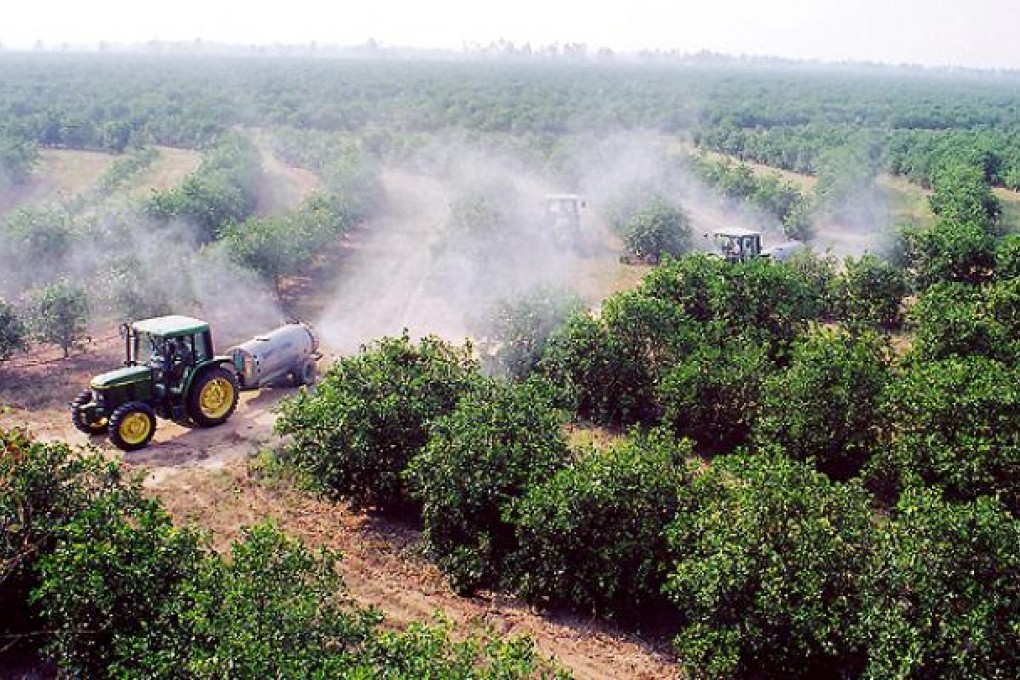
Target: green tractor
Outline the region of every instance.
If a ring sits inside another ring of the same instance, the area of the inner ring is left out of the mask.
[[[174,315],[141,320],[121,327],[126,356],[124,367],[94,377],[90,382],[90,389],[84,390],[71,404],[71,418],[76,428],[90,435],[108,432],[112,442],[121,450],[132,451],[145,447],[151,441],[156,425],[156,416],[177,421],[189,420],[200,427],[211,427],[225,422],[235,410],[239,394],[238,382],[229,356],[215,356],[209,324],[198,319]]]

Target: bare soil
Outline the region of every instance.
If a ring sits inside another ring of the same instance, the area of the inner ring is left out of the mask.
[[[137,188],[135,192],[146,195],[153,189],[160,190],[165,190],[179,185],[183,179],[196,170],[202,161],[202,154],[193,150],[168,147],[156,147],[159,154],[154,163],[146,171],[142,173],[130,184]]]
[[[65,201],[93,187],[116,157],[106,153],[86,151],[57,149],[40,149],[38,163],[27,182],[0,195],[0,215],[10,212],[18,207],[27,205]]]
[[[297,205],[313,191],[321,187],[320,178],[309,170],[289,165],[280,160],[271,150],[266,142],[260,139],[258,143],[262,162],[262,173],[260,179],[257,212],[264,215],[278,213]]]

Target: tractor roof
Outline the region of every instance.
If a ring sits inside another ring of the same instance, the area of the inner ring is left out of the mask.
[[[760,232],[755,230],[738,227],[727,227],[729,228],[718,229],[713,232],[713,235],[718,236],[733,237],[760,236]]]
[[[136,321],[132,325],[135,331],[142,332],[152,335],[165,337],[183,335],[206,331],[209,327],[208,323],[191,317],[176,315],[171,315]]]

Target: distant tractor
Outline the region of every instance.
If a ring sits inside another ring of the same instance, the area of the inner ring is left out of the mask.
[[[761,233],[753,230],[734,227],[717,230],[712,233],[713,253],[732,263],[745,262],[762,257],[770,258],[776,261],[784,261],[788,259],[796,252],[804,248],[804,244],[798,241],[790,241],[766,249],[762,248]]]
[[[581,235],[581,217],[583,212],[587,207],[587,201],[581,196],[577,194],[550,194],[545,197],[545,208],[546,222],[554,238],[558,241],[572,244],[577,243]]]
[[[120,327],[125,343],[125,367],[93,377],[89,386],[71,404],[72,423],[80,430],[91,435],[108,433],[113,444],[125,451],[141,449],[151,441],[156,427],[156,416],[177,421],[189,421],[200,427],[210,427],[222,424],[231,416],[237,406],[241,380],[247,380],[249,375],[259,375],[248,387],[258,387],[267,383],[259,371],[262,362],[268,358],[264,351],[251,366],[253,373],[235,372],[234,366],[240,356],[236,349],[232,356],[215,355],[209,323],[191,317],[174,315],[138,321]],[[276,363],[281,363],[285,354],[294,357],[288,365],[290,370],[307,382],[314,379],[314,363],[308,368],[308,361],[315,348],[308,345],[283,347],[276,343]],[[288,326],[308,330],[298,323]],[[247,369],[241,356],[241,370]]]

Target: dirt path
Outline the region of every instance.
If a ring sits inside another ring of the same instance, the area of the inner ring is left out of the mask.
[[[592,246],[582,253],[566,249],[552,250],[548,244],[535,244],[532,252],[511,262],[523,261],[523,272],[508,272],[449,250],[444,231],[450,216],[450,204],[459,198],[456,189],[431,176],[392,168],[381,174],[388,201],[384,211],[350,237],[349,252],[338,275],[335,292],[315,323],[327,348],[341,354],[352,353],[369,340],[387,335],[398,335],[406,328],[412,337],[434,334],[456,343],[473,334],[471,321],[486,311],[493,290],[521,292],[540,284],[568,289],[594,306],[611,293],[635,284],[643,270],[618,264],[622,246],[595,216],[585,226],[593,232]],[[516,248],[526,251],[532,246],[524,235],[514,241]],[[533,198],[539,204],[542,195],[539,190]]]
[[[433,247],[449,209],[445,190],[441,183],[431,178],[391,169],[382,176],[387,195],[387,207],[383,213],[352,235],[349,242],[350,252],[338,277],[332,301],[327,304],[317,324],[325,347],[342,354],[355,352],[361,344],[378,337],[399,334],[405,327],[415,336],[437,331],[448,337],[464,337],[465,331],[457,313],[440,299],[424,295],[425,282],[432,269]]]
[[[285,164],[271,150],[267,141],[259,136],[257,142],[261,156],[262,172],[260,176],[257,212],[262,215],[276,214],[295,207],[313,191],[321,186],[321,181],[315,173],[305,169]]]

